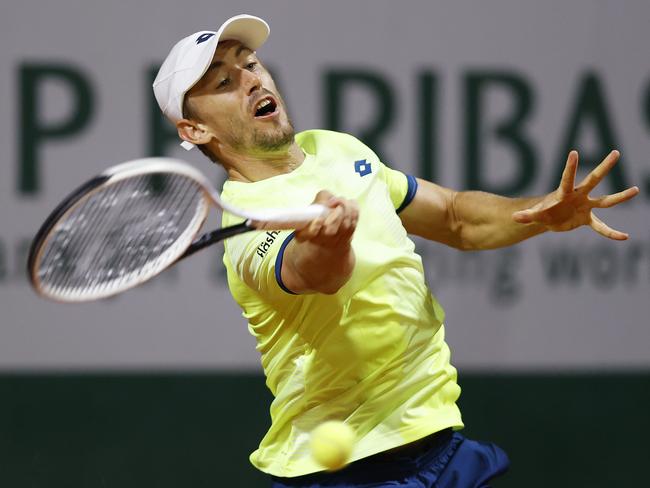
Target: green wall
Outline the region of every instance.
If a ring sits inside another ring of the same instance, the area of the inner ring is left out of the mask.
[[[268,395],[261,375],[208,373],[202,374],[149,374],[92,375],[0,374],[0,487],[20,488],[107,487],[126,488],[175,487],[268,487],[267,479],[251,467],[247,457],[268,424]],[[648,487],[647,467],[650,460],[650,422],[648,415],[650,400],[650,372],[630,374],[492,375],[464,374],[459,378],[463,391],[460,402],[467,427],[464,434],[475,438],[494,440],[509,452],[513,465],[510,472],[495,488],[579,487]]]

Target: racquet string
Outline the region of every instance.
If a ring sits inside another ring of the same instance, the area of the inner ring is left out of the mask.
[[[87,267],[97,262],[93,259],[103,251],[102,240],[96,237],[103,236],[114,223],[116,217],[114,213],[112,221],[107,218],[108,210],[114,202],[114,194],[123,191],[124,181],[116,183],[115,188],[108,187],[105,192],[101,191],[87,201],[88,213],[86,213],[84,206],[80,206],[70,215],[69,228],[76,233],[73,240],[69,239],[66,245],[74,250],[70,253],[75,266],[70,266],[60,280],[60,288],[65,289],[72,285],[71,281],[75,278],[76,266],[80,266],[80,259],[85,258]],[[97,229],[87,229],[91,222],[97,222]],[[89,232],[95,232],[95,238],[89,238]],[[92,215],[90,209],[96,210]]]
[[[130,249],[130,253],[121,253],[115,258],[119,259],[115,269],[123,269],[128,266],[139,273],[143,272],[148,261],[155,259],[166,249],[177,241],[179,236],[177,232],[181,228],[173,226],[181,222],[189,222],[196,212],[197,207],[193,203],[193,197],[197,194],[191,190],[197,190],[199,186],[187,178],[182,178],[185,180],[179,191],[179,195],[173,194],[178,200],[170,202],[163,198],[157,198],[159,204],[151,210],[151,215],[163,216],[168,213],[168,208],[172,208],[175,218],[155,228],[143,233],[134,240],[134,248]],[[150,190],[155,194],[157,190],[151,184],[161,184],[157,179],[153,179],[148,182]]]
[[[49,248],[55,253],[50,260],[50,252],[41,260],[41,269],[47,270],[46,278],[41,278],[43,284],[47,286],[53,286],[57,293],[62,293],[82,282],[77,269],[81,269],[81,259],[88,265],[92,266],[92,260],[91,245],[97,251],[101,251],[100,247],[107,227],[114,224],[107,217],[108,211],[114,202],[114,194],[119,193],[122,189],[124,182],[120,182],[110,187],[102,188],[96,193],[91,195],[84,200],[56,226],[50,239]],[[88,269],[87,278],[94,276],[93,269]],[[88,279],[84,286],[91,286]]]
[[[55,295],[72,298],[76,296],[100,296],[133,286],[173,262],[190,242],[198,230],[207,211],[207,204],[200,185],[184,175],[159,173],[154,175],[138,175],[100,188],[81,200],[52,230],[37,271],[42,286]]]
[[[112,185],[93,195],[86,205],[79,206],[70,217],[72,221],[70,226],[75,232],[78,224],[82,231],[67,243],[70,248],[78,251],[71,257],[77,265],[62,276],[57,292],[61,293],[82,287],[90,291],[98,292],[110,285],[119,287],[120,281],[136,279],[147,260],[156,258],[155,231],[151,228],[158,223],[158,218],[168,214],[166,205],[178,205],[178,194],[182,203],[192,185],[184,178],[179,179],[182,185],[170,183],[170,192],[163,195],[151,193],[149,177],[141,176]],[[86,206],[91,207],[96,200],[99,212],[95,212],[92,217],[84,218]],[[74,273],[75,268],[85,270],[82,277]],[[161,226],[168,231],[175,225],[173,223]],[[77,240],[77,245],[71,243]]]
[[[88,220],[82,218],[78,223],[73,219],[67,219],[59,225],[55,233],[52,234],[50,240],[42,258],[39,273],[45,275],[40,277],[41,282],[47,283],[51,281],[53,276],[57,276],[57,281],[61,282],[66,279],[71,270],[74,256],[82,254],[83,250],[74,246],[78,244],[77,239],[72,239],[70,229],[77,225],[76,233],[81,233],[86,225],[88,221],[95,218],[100,210],[98,203],[98,199],[93,199],[88,206]],[[49,264],[47,267],[45,263]]]
[[[126,270],[137,270],[141,271],[148,260],[153,258],[158,244],[155,240],[156,234],[149,228],[144,228],[141,233],[133,232],[129,235],[124,236],[120,236],[121,241],[112,246],[108,239],[105,240],[104,247],[98,254],[102,257],[107,250],[107,247],[114,250],[111,255],[111,260],[103,266],[109,270],[116,270],[119,272]],[[160,214],[165,214],[165,206],[168,202],[163,198],[159,198],[159,192],[156,188],[156,182],[158,175],[153,175],[148,179],[142,177],[137,192],[146,191],[150,191],[153,198],[157,203],[148,209],[148,214],[152,216],[157,216]],[[183,195],[186,195],[189,183],[183,190]],[[129,242],[122,242],[126,238]]]
[[[60,292],[78,284],[73,281],[79,277],[74,273],[77,267],[86,266],[89,279],[98,280],[98,275],[92,267],[97,264],[97,257],[101,258],[104,248],[108,243],[106,237],[100,237],[112,233],[110,229],[114,228],[115,222],[119,215],[115,212],[110,212],[111,207],[116,204],[115,195],[122,194],[126,181],[122,181],[112,186],[107,187],[91,197],[87,203],[88,207],[98,210],[93,214],[86,214],[83,205],[77,208],[70,216],[69,226],[74,233],[76,245],[71,242],[66,244],[76,251],[72,253],[72,260],[76,265],[68,268],[66,274],[61,277],[58,291]],[[89,282],[83,286],[92,287],[95,283]],[[139,188],[135,188],[134,193],[142,190]],[[88,227],[96,224],[95,228]],[[92,231],[94,235],[90,235]]]

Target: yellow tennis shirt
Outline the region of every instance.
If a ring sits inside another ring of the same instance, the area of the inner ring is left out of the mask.
[[[271,405],[271,427],[250,459],[259,470],[276,476],[293,477],[323,470],[310,458],[309,433],[322,421],[334,419],[346,422],[358,436],[351,460],[356,460],[408,443],[448,427],[462,428],[461,416],[455,402],[460,393],[455,369],[450,363],[450,351],[444,340],[444,312],[426,285],[421,261],[396,212],[408,204],[416,193],[417,180],[385,166],[369,148],[350,135],[314,129],[295,136],[306,156],[302,165],[291,172],[252,183],[226,181],[221,196],[230,203],[245,208],[302,206],[310,203],[321,189],[358,202],[360,209],[358,224],[352,242],[357,261],[350,280],[334,295],[315,294],[295,295],[282,283],[280,273],[284,251],[293,235],[290,231],[252,232],[226,240],[224,258],[230,290],[241,308],[257,343],[268,385],[275,398]],[[223,226],[236,223],[242,220],[224,213]]]

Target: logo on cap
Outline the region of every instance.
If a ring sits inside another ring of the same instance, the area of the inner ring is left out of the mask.
[[[197,45],[202,43],[206,41],[215,35],[214,33],[205,33],[201,35],[196,39],[196,43]]]

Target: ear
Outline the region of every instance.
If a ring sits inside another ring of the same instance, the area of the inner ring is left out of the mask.
[[[205,125],[188,119],[182,119],[176,122],[177,131],[180,138],[195,145],[205,144],[209,142],[214,138],[214,134],[211,133]]]

